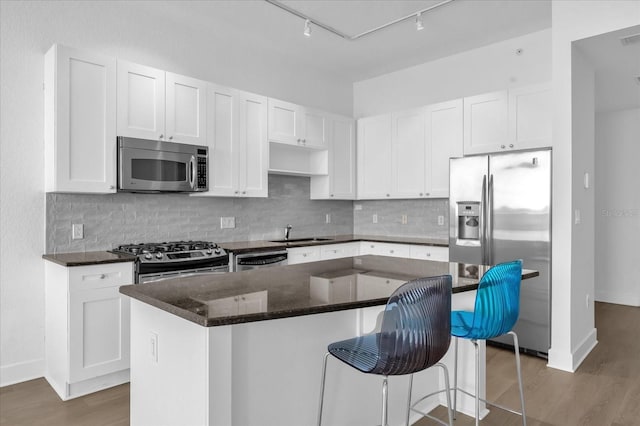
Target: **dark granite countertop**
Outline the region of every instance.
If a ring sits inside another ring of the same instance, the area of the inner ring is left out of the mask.
[[[136,260],[136,257],[132,255],[111,253],[107,251],[95,251],[91,252],[62,253],[56,254],[43,254],[43,259],[68,267],[92,265],[110,263],[132,262]]]
[[[483,273],[489,267],[481,266],[469,269],[471,265],[463,264],[368,255],[361,256],[216,275],[186,277],[157,282],[123,286],[119,288],[121,293],[205,327],[227,325],[359,308],[385,304],[390,294],[400,283],[415,278],[451,274],[454,278],[454,293],[477,289],[478,277],[468,277],[469,271]],[[254,301],[244,306],[249,312],[243,313],[233,313],[234,305],[241,298]],[[329,285],[350,286],[348,291],[329,291]],[[539,272],[524,270],[523,279],[535,277]]]
[[[443,239],[408,237],[391,237],[376,235],[366,235],[350,234],[348,235],[324,236],[316,236],[317,240],[295,241],[295,236],[292,241],[286,243],[263,240],[254,241],[228,242],[218,244],[226,250],[238,254],[248,252],[298,247],[344,243],[362,241],[368,241],[386,243],[413,244],[440,247],[448,247],[448,239]]]

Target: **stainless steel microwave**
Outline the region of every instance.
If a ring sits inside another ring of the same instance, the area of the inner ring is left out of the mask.
[[[118,136],[118,190],[125,192],[200,192],[208,190],[208,147],[178,143],[141,139]]]

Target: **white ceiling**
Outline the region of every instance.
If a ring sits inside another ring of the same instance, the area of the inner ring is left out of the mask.
[[[622,30],[616,31],[575,42],[575,46],[583,53],[589,63],[593,66],[595,73],[595,106],[597,112],[609,111],[634,108],[640,108],[640,83],[635,79],[640,77],[640,41],[623,46],[619,38],[640,33],[640,25]]]
[[[312,37],[303,36],[304,20],[264,1],[258,0],[211,1],[177,2],[170,12],[175,22],[184,25],[199,25],[224,28],[229,38],[259,46],[284,59],[295,57],[300,64],[318,69],[350,82],[362,80],[503,40],[551,27],[551,0],[457,0],[423,14],[424,31],[416,31],[415,21],[410,19],[356,40],[350,41],[312,25]],[[439,0],[388,1],[376,0],[282,0],[285,4],[314,19],[352,36],[436,4]]]

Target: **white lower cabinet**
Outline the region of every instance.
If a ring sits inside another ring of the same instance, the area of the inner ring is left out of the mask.
[[[320,256],[321,260],[326,260],[333,259],[356,256],[360,255],[360,243],[356,242],[350,242],[352,243],[335,244],[320,246],[321,250]]]
[[[320,260],[320,246],[308,246],[306,247],[291,248],[287,249],[288,255],[288,264],[290,265],[311,262]]]
[[[45,295],[46,341],[46,378],[63,401],[129,381],[129,298],[119,293],[119,286],[133,283],[133,262],[67,267],[45,261],[46,285]]]
[[[449,261],[449,251],[448,247],[429,246],[415,245],[410,245],[410,258],[415,259],[438,261]]]
[[[375,255],[395,257],[403,257],[407,258],[410,257],[410,245],[404,244],[388,243],[370,242],[365,241],[361,242],[360,253],[362,255],[368,255],[366,254]]]

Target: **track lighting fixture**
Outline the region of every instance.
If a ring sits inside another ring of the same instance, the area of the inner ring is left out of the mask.
[[[416,30],[419,31],[423,30],[424,28],[424,26],[422,20],[421,12],[418,12],[416,15]]]
[[[311,36],[311,30],[310,23],[311,23],[309,19],[308,19],[306,20],[305,21],[304,30],[303,32],[304,36],[309,37]]]
[[[438,3],[431,5],[431,6],[401,17],[389,22],[374,28],[355,35],[348,35],[328,25],[310,17],[303,13],[281,2],[283,0],[263,0],[289,13],[305,20],[304,30],[303,34],[309,38],[311,35],[311,22],[315,26],[323,29],[346,40],[353,41],[381,30],[401,22],[407,21],[415,17],[416,31],[424,30],[424,26],[422,20],[422,14],[431,11],[456,0],[442,0]]]

